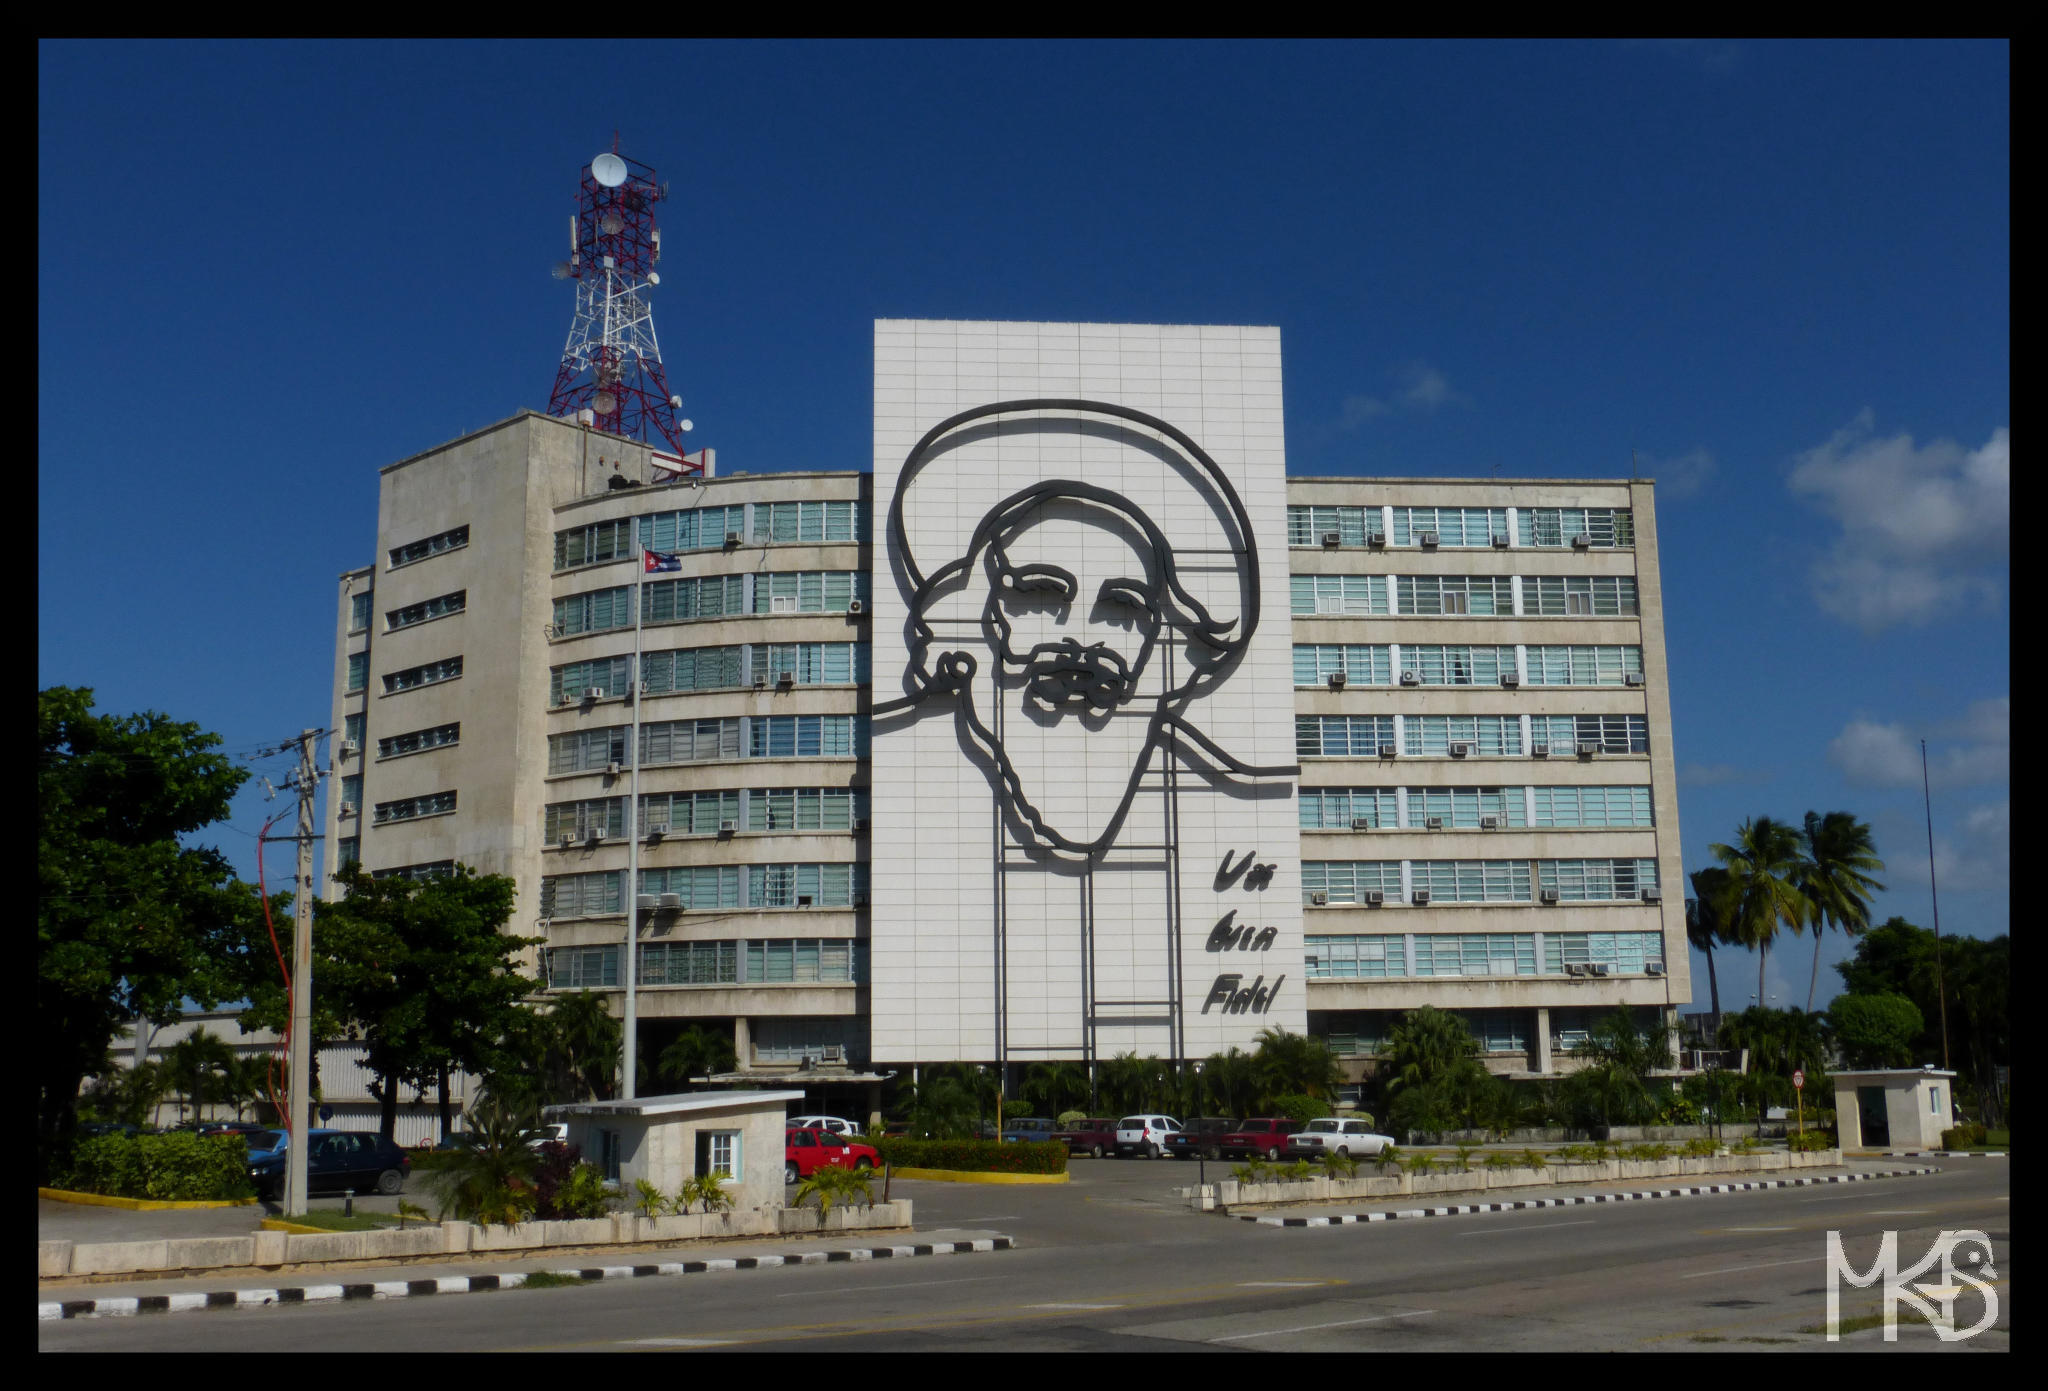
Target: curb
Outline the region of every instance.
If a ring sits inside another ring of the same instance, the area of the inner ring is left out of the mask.
[[[1070,1181],[1068,1173],[1049,1174],[997,1173],[992,1172],[941,1170],[918,1168],[894,1168],[892,1176],[925,1181],[994,1184],[1063,1184]]]
[[[1573,1196],[1334,1215],[1322,1217],[1280,1217],[1239,1214],[1239,1220],[1277,1227],[1323,1227],[1479,1213],[1527,1210],[1844,1183],[1940,1172],[1930,1167],[1780,1180],[1765,1180],[1642,1191],[1626,1191]]]
[[[2010,1158],[2010,1151],[1951,1151],[1941,1150],[1923,1151],[1882,1151],[1883,1157],[1900,1158]]]
[[[503,1274],[357,1283],[228,1290],[38,1303],[38,1321],[158,1313],[175,1313],[217,1308],[244,1308],[479,1292],[516,1288],[527,1282],[530,1272],[508,1272]],[[608,1280],[1008,1250],[1016,1244],[1009,1235],[979,1240],[805,1252],[792,1254],[554,1270],[545,1273],[594,1282]]]
[[[39,1198],[75,1204],[112,1207],[130,1210],[175,1210],[228,1208],[253,1205],[259,1200],[255,1198],[224,1200],[148,1200],[84,1193],[67,1190],[38,1187]]]

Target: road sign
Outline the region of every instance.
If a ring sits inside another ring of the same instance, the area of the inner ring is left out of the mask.
[[[1803,1070],[1795,1070],[1792,1080],[1795,1089],[1803,1090],[1805,1075]]]

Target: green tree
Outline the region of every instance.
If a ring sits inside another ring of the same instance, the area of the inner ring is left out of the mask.
[[[1729,875],[1726,869],[1710,867],[1695,872],[1689,877],[1695,894],[1685,902],[1686,928],[1689,944],[1705,954],[1709,970],[1711,1010],[1717,1021],[1721,1012],[1713,947],[1728,942]]]
[[[1291,1033],[1275,1026],[1259,1030],[1253,1061],[1254,1072],[1266,1099],[1291,1094],[1308,1095],[1328,1103],[1334,1100],[1343,1081],[1342,1069],[1324,1039]]]
[[[1885,866],[1875,852],[1871,828],[1843,810],[1822,815],[1808,811],[1801,836],[1806,858],[1796,877],[1799,888],[1808,901],[1814,940],[1814,956],[1806,1008],[1811,1013],[1817,983],[1822,931],[1831,923],[1853,939],[1869,929],[1870,896],[1885,887],[1870,876]]]
[[[269,1054],[244,1054],[235,1056],[230,1064],[220,1074],[218,1100],[234,1108],[236,1120],[244,1119],[249,1108],[266,1099],[269,1091],[271,1060]]]
[[[1134,1052],[1124,1052],[1098,1064],[1097,1086],[1106,1109],[1121,1114],[1131,1114],[1149,1110],[1161,1103],[1168,1084],[1168,1071],[1165,1064],[1155,1054],[1140,1059]]]
[[[535,1210],[536,1198],[535,1182],[541,1158],[526,1141],[535,1121],[531,1112],[488,1097],[473,1107],[465,1123],[472,1142],[451,1151],[444,1166],[431,1172],[427,1185],[437,1199],[440,1217],[507,1225],[522,1221]]]
[[[1020,1097],[1037,1115],[1054,1116],[1071,1107],[1085,1104],[1090,1094],[1089,1078],[1085,1068],[1074,1062],[1033,1063],[1027,1067],[1020,1089]]]
[[[1587,1062],[1581,1083],[1597,1101],[1604,1124],[1629,1124],[1652,1118],[1657,1110],[1649,1089],[1649,1073],[1670,1068],[1673,1062],[1668,1037],[1660,1022],[1645,1028],[1627,1009],[1617,1009],[1594,1025],[1585,1041],[1575,1046],[1572,1055]]]
[[[1990,1125],[2007,1119],[2006,1098],[1998,1083],[1998,1068],[2010,1064],[2010,937],[2003,935],[1987,940],[1943,936],[1939,942],[1939,972],[1935,934],[1902,918],[1894,917],[1857,940],[1852,958],[1836,965],[1848,995],[1903,995],[1919,1009],[1924,1025],[1911,1044],[1912,1061],[1939,1065],[1946,1057],[1973,1093],[1980,1118]],[[1947,1004],[1949,1049],[1943,1048],[1941,1010],[1943,996]]]
[[[257,907],[254,889],[237,881],[219,850],[181,844],[180,838],[222,819],[248,773],[217,752],[219,737],[153,712],[129,716],[95,714],[90,689],[54,687],[39,692],[38,975],[33,1059],[38,1092],[37,1161],[43,1182],[74,1141],[80,1084],[99,1064],[121,1025],[139,1017],[174,1018],[187,998],[209,1009],[236,992],[237,969]]]
[[[1409,1011],[1388,1031],[1386,1089],[1390,1097],[1401,1090],[1451,1078],[1481,1065],[1477,1062],[1478,1044],[1462,1017],[1426,1005]]]
[[[1790,827],[1769,817],[1759,817],[1743,822],[1733,844],[1712,844],[1709,848],[1728,872],[1727,913],[1729,939],[1759,953],[1759,1005],[1765,1000],[1764,974],[1768,951],[1780,927],[1802,932],[1810,915],[1810,906],[1797,884],[1803,860],[1799,835]]]
[[[736,1065],[736,1049],[730,1033],[692,1025],[683,1031],[660,1052],[655,1068],[664,1084],[680,1087],[688,1085],[691,1077],[733,1071]]]
[[[575,1101],[608,1099],[615,1094],[623,1048],[622,1022],[610,1014],[603,995],[587,990],[556,996],[544,1017],[551,1035],[546,1040],[548,1070],[567,1091],[557,1093]]]
[[[953,1075],[926,1075],[910,1092],[907,1118],[911,1137],[919,1139],[964,1139],[973,1136],[977,1112],[974,1096]]]
[[[1235,1118],[1246,1118],[1256,1102],[1259,1084],[1254,1057],[1234,1045],[1223,1052],[1212,1055],[1204,1061],[1201,1075],[1204,1087],[1220,1113]]]
[[[1829,1026],[1848,1065],[1855,1068],[1886,1068],[1907,1066],[1913,1059],[1912,1042],[1924,1029],[1921,1013],[1911,1000],[1899,995],[1844,995],[1838,996],[1827,1013]]]
[[[235,1055],[225,1041],[202,1027],[165,1052],[165,1068],[182,1096],[180,1115],[184,1120],[184,1107],[190,1107],[192,1119],[200,1119],[207,1103],[224,1099],[223,1074],[235,1066]]]

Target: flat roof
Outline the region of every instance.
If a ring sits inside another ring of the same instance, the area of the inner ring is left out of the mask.
[[[712,1110],[748,1105],[765,1105],[803,1099],[804,1092],[796,1090],[739,1092],[733,1091],[674,1094],[633,1099],[563,1104],[542,1108],[545,1116],[652,1116]]]
[[[1955,1072],[1930,1067],[1912,1068],[1834,1071],[1827,1075],[1834,1079],[1851,1078],[1951,1078],[1957,1076]]]

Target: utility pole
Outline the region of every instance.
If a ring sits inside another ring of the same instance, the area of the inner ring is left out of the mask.
[[[313,875],[312,871],[313,809],[318,778],[314,762],[314,749],[320,730],[304,730],[299,737],[299,763],[293,780],[298,793],[295,917],[290,1029],[288,1145],[286,1152],[284,1205],[287,1216],[303,1215],[307,1208],[307,1177],[311,1071]]]
[[[1929,849],[1930,875],[1930,890],[1933,909],[1933,920],[1937,991],[1943,1054],[1943,1071],[1950,1070],[1949,1040],[1946,1013],[1946,1001],[1942,970],[1940,929],[1931,814],[1931,785],[1928,777],[1926,743],[1923,738],[1921,745],[1923,768],[1923,797],[1925,806]]]

